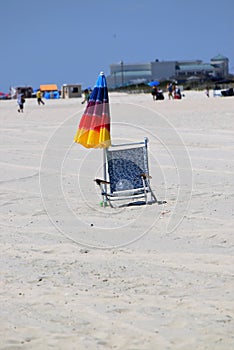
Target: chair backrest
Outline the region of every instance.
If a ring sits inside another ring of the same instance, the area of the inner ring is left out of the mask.
[[[107,167],[109,176],[110,186],[111,193],[120,191],[129,190],[139,189],[144,187],[142,179],[141,174],[149,174],[148,163],[147,145],[138,147],[113,150],[107,149],[106,155],[107,157]],[[148,181],[146,178],[145,182],[147,187]]]

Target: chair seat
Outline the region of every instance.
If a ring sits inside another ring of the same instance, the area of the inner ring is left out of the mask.
[[[148,164],[148,153],[147,146],[148,140],[146,137],[143,142],[139,142],[119,145],[113,145],[109,148],[105,150],[105,167],[104,180],[97,179],[95,180],[101,189],[101,191],[104,201],[107,200],[112,207],[112,202],[123,201],[130,203],[139,203],[151,204],[157,202],[157,200],[150,186],[150,180]],[[144,199],[140,201],[140,203],[139,199]]]

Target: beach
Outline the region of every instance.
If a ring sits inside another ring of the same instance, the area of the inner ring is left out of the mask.
[[[46,100],[45,106],[38,106],[36,99],[26,99],[24,113],[18,113],[16,100],[0,101],[1,137],[1,175],[0,179],[1,199],[0,225],[1,229],[0,298],[0,350],[35,349],[107,349],[142,350],[163,349],[232,350],[234,342],[234,270],[234,239],[233,235],[234,219],[233,205],[234,197],[233,177],[234,173],[234,97],[207,97],[203,91],[185,91],[182,100],[171,100],[153,101],[151,94],[110,93],[111,129],[112,140],[116,143],[142,141],[146,136],[149,140],[149,164],[152,188],[157,198],[168,203],[118,208],[102,207],[100,191],[93,180],[103,176],[103,153],[101,149],[88,149],[72,142],[84,108],[80,98],[65,100]]]

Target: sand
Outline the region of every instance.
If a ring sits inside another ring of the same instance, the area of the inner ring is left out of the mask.
[[[233,181],[234,159],[234,97],[206,97],[204,92],[190,91],[180,100],[153,101],[151,95],[110,93],[113,142],[136,141],[148,136],[151,180],[152,188],[158,199],[167,201],[166,205],[155,205],[114,209],[100,207],[101,199],[99,189],[92,180],[96,177],[102,177],[102,150],[88,150],[72,142],[84,106],[79,99],[46,101],[45,106],[37,106],[36,99],[26,100],[24,113],[18,113],[16,101],[0,101],[1,134],[0,219],[1,226],[0,297],[0,350],[33,349],[122,349],[126,350],[179,349],[195,349],[232,350],[234,342],[234,269],[233,206],[234,194]]]

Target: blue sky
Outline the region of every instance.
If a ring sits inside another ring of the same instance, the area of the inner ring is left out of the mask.
[[[212,57],[218,54],[222,54],[229,58],[230,73],[234,73],[234,0],[103,0],[39,0],[11,0],[1,1],[0,10],[1,47],[0,54],[0,91],[8,92],[9,86],[28,85],[37,88],[40,84],[55,83],[60,87],[64,83],[81,83],[83,88],[93,86],[100,71],[104,71],[107,76],[110,72],[108,65],[122,61],[128,63],[143,63],[158,60],[200,59],[208,63]]]

